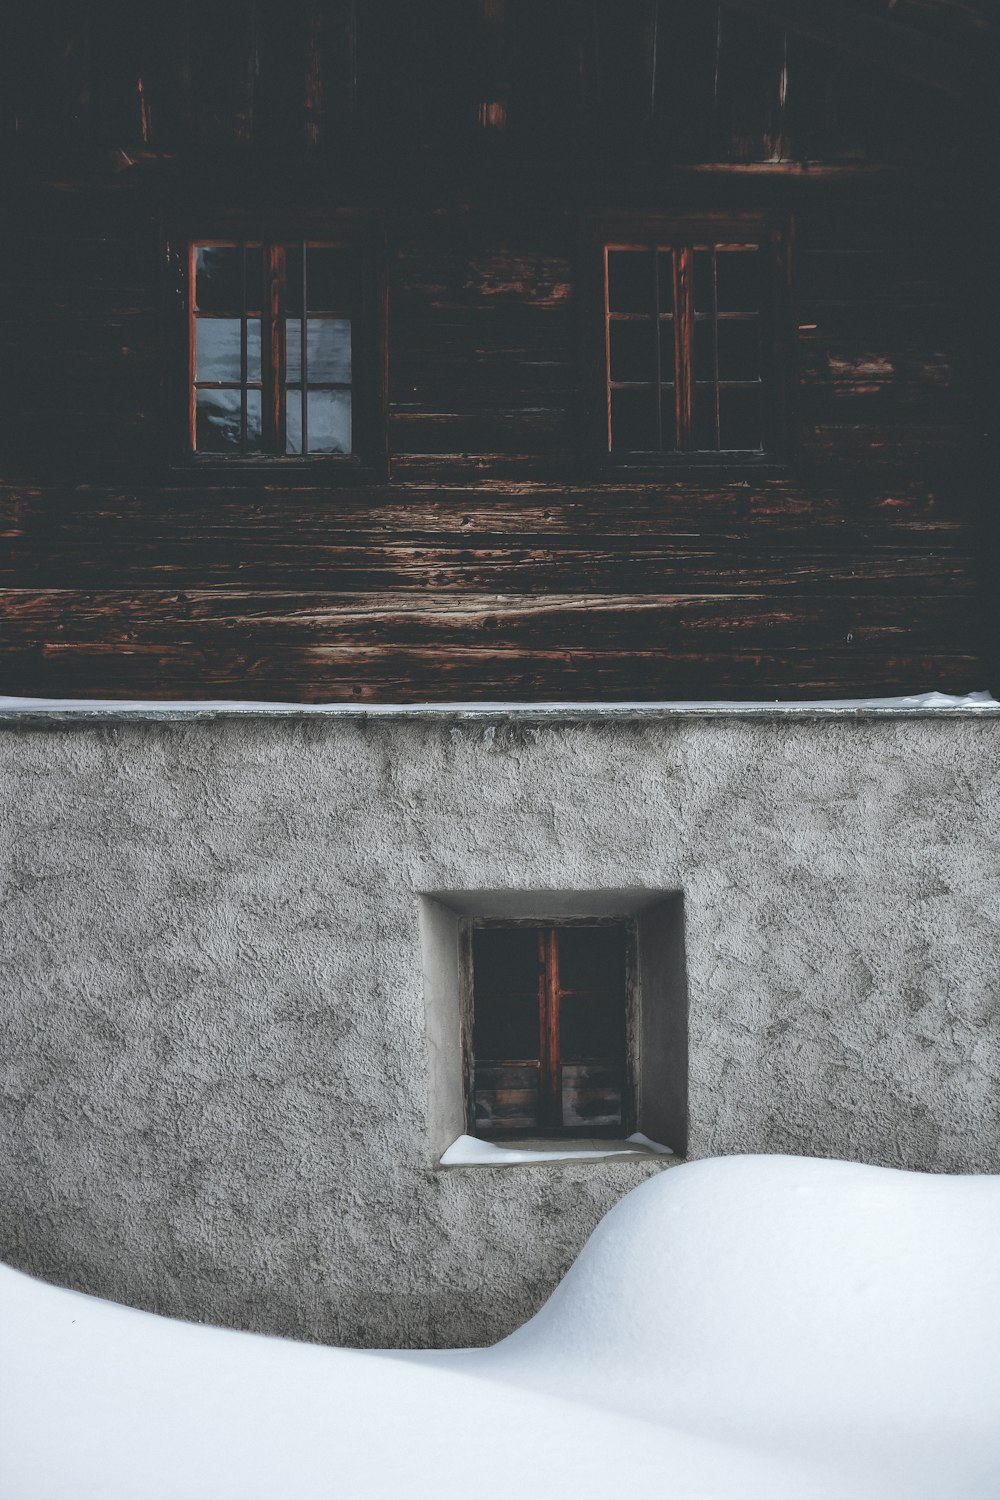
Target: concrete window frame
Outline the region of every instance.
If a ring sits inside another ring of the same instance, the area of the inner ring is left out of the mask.
[[[469,1118],[468,1061],[470,1057],[471,933],[476,920],[558,922],[589,918],[625,920],[634,930],[630,1036],[636,1130],[683,1156],[686,1152],[688,1103],[688,1003],[683,892],[677,890],[617,889],[580,891],[435,890],[417,893],[422,954],[427,1066],[427,1147],[434,1166],[460,1134],[476,1135],[475,1122]],[[552,1136],[553,1146],[565,1138]]]

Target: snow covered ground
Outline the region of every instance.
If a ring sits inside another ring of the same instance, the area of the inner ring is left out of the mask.
[[[996,1500],[1000,1481],[1000,1178],[934,1176],[792,1157],[735,1157],[682,1165],[641,1185],[607,1216],[545,1308],[522,1329],[492,1349],[438,1352],[371,1352],[323,1348],[176,1322],[48,1286],[5,1268],[0,1275],[0,1490],[3,1500],[455,1500],[524,1496],[528,1500],[709,1500]]]

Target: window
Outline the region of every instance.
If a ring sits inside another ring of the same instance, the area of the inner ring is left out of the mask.
[[[532,1135],[620,1135],[628,1126],[631,1115],[627,1036],[629,928],[623,923],[574,923],[564,924],[477,925],[473,931],[473,1111],[475,1132],[482,1136]]]
[[[775,335],[779,322],[776,312],[776,239],[760,223],[648,225],[643,231],[603,236],[604,344],[604,425],[607,451],[613,455],[639,455],[721,461],[752,461],[774,456],[780,441],[781,383]]]
[[[375,280],[371,259],[358,244],[330,239],[266,240],[236,237],[190,241],[188,254],[189,366],[188,433],[191,453],[215,459],[317,458],[355,462],[381,447],[378,423],[382,337],[375,306]]]

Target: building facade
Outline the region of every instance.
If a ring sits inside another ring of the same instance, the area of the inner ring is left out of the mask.
[[[741,1151],[805,1152],[943,1172],[996,1169],[997,721],[990,706],[830,709],[825,699],[996,689],[990,486],[996,308],[985,229],[996,200],[983,168],[1000,31],[987,6],[556,1],[261,2],[220,6],[41,5],[7,17],[7,414],[1,474],[0,692],[32,698],[119,701],[117,711],[2,706],[6,1177],[0,1255],[41,1275],[166,1313],[370,1347],[489,1342],[531,1314],[616,1197],[675,1159]],[[493,1167],[441,1163],[458,1135],[564,1147],[571,1159]],[[675,1155],[597,1155],[638,1131]]]

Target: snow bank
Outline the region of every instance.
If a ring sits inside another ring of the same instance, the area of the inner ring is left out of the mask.
[[[0,1269],[0,1470],[3,1500],[459,1500],[508,1500],[512,1490],[533,1500],[601,1495],[636,1500],[996,1500],[1000,1485],[1000,1178],[932,1176],[799,1158],[740,1157],[683,1165],[640,1186],[606,1217],[547,1305],[522,1330],[488,1350],[379,1353],[328,1349],[175,1322],[82,1296]]]
[[[460,715],[530,714],[630,716],[665,712],[696,713],[838,712],[864,710],[905,712],[989,710],[1000,708],[1000,704],[985,690],[957,696],[934,691],[910,696],[859,699],[797,700],[699,700],[615,702],[458,702],[403,704],[307,703],[227,700],[176,700],[70,699],[0,696],[0,715],[22,714],[159,716],[239,714],[264,715]]]
[[[673,1155],[671,1148],[656,1143],[637,1131],[623,1142],[610,1141],[603,1147],[591,1148],[569,1144],[564,1148],[537,1146],[510,1147],[462,1134],[446,1150],[439,1161],[441,1166],[500,1166],[538,1164],[552,1161],[599,1159],[626,1156]]]

